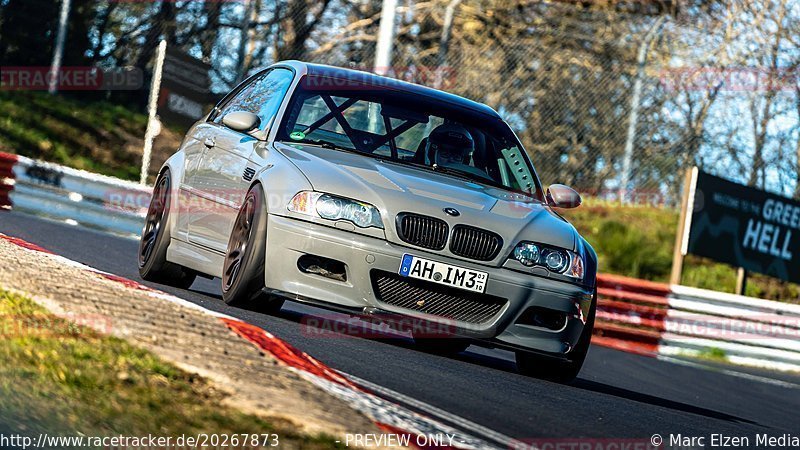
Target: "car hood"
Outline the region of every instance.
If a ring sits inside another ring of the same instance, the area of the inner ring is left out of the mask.
[[[401,212],[413,212],[443,219],[451,226],[465,224],[493,231],[503,237],[504,247],[496,262],[500,264],[519,241],[528,240],[574,250],[576,245],[577,233],[571,225],[543,204],[526,196],[442,174],[348,152],[322,148],[317,146],[291,145],[276,143],[275,147],[302,171],[316,191],[325,192],[370,203],[381,211],[388,240],[405,245],[398,237],[395,228],[395,216]],[[454,208],[461,213],[454,218],[444,212],[443,208]]]

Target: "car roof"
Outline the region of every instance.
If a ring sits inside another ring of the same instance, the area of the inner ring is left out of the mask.
[[[436,101],[443,102],[469,110],[482,113],[488,116],[502,120],[498,113],[489,106],[460,96],[424,86],[395,79],[374,74],[369,72],[333,66],[290,60],[276,63],[271,66],[290,66],[301,74],[344,80],[393,90],[406,92],[412,95],[420,95]]]

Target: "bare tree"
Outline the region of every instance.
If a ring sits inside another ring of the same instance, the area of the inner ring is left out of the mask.
[[[303,59],[307,53],[307,41],[319,23],[330,4],[331,0],[314,1],[310,0],[288,0],[284,8],[286,12],[285,19],[280,22],[281,31],[280,39],[276,39],[274,52],[276,60],[293,59]]]
[[[135,63],[136,67],[144,67],[149,64],[153,56],[158,43],[162,38],[167,40],[168,44],[175,44],[176,30],[176,3],[170,0],[163,0],[158,3],[158,8],[151,21],[150,27],[147,31],[138,56]]]
[[[203,4],[205,19],[205,27],[200,33],[200,43],[203,59],[209,59],[212,57],[214,48],[217,44],[219,34],[221,13],[222,13],[222,2],[212,1],[208,1]]]
[[[749,105],[750,107],[753,142],[753,152],[752,169],[747,183],[751,186],[764,187],[765,179],[765,170],[766,148],[769,143],[769,125],[780,114],[776,97],[781,81],[780,70],[780,59],[783,52],[782,46],[786,37],[787,29],[785,21],[787,16],[787,0],[774,0],[775,8],[762,8],[755,14],[757,26],[753,29],[755,37],[749,59],[755,61],[758,65],[760,74],[765,82],[757,87],[760,92],[751,93]]]

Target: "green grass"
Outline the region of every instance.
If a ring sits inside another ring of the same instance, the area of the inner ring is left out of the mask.
[[[701,356],[708,359],[722,361],[727,361],[727,356],[724,350],[716,347],[712,347],[705,350],[701,352]]]
[[[563,214],[594,247],[598,255],[601,273],[617,274],[655,281],[668,282],[670,276],[674,243],[679,213],[676,209],[600,204],[589,197],[584,206],[573,210],[562,210]],[[697,287],[731,293],[735,291],[736,279],[736,268],[699,257],[689,255],[685,260],[682,284]],[[745,294],[750,296],[796,303],[800,303],[800,285],[784,282],[758,274],[750,274]]]
[[[312,437],[297,434],[286,421],[272,423],[221,404],[226,397],[203,378],[185,372],[150,353],[116,338],[101,335],[89,329],[71,324],[48,313],[29,299],[0,290],[0,425],[32,436],[42,432],[66,436],[83,435],[96,436],[176,436],[203,433],[251,434],[278,433],[282,446],[315,449],[340,447],[329,436]]]
[[[135,152],[126,150],[132,143],[141,142],[147,120],[144,114],[136,113],[124,107],[104,102],[83,102],[63,96],[54,96],[40,92],[0,91],[0,150],[27,156],[125,179],[138,179],[140,155]]]
[[[591,244],[598,254],[600,270],[607,273],[612,273],[653,280],[664,281],[669,277],[677,216],[670,211],[653,208],[633,207],[592,206],[590,199],[586,205],[574,210],[564,211],[565,216]]]
[[[709,348],[705,348],[697,352],[691,352],[689,351],[681,352],[680,355],[690,358],[696,358],[719,363],[730,363],[728,359],[725,351],[719,348],[715,347],[711,347]]]

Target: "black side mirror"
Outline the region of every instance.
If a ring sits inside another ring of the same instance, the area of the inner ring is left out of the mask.
[[[580,194],[568,186],[560,184],[553,184],[546,190],[546,199],[548,204],[553,207],[564,208],[575,208],[581,205],[582,201]]]
[[[247,133],[257,128],[260,124],[260,118],[255,114],[244,111],[236,111],[227,114],[223,117],[222,122],[224,125],[238,132]]]

